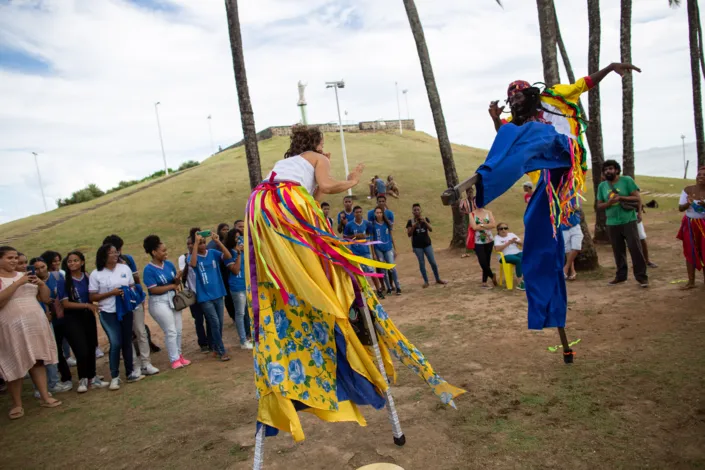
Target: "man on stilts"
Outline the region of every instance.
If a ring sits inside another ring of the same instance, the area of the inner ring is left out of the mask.
[[[496,138],[484,164],[479,167],[475,175],[445,192],[441,198],[446,205],[456,202],[470,186],[476,185],[476,206],[483,207],[507,191],[526,173],[530,176],[535,189],[526,209],[524,221],[526,227],[523,261],[528,308],[528,329],[557,328],[561,339],[565,364],[573,363],[574,354],[565,332],[567,297],[564,270],[564,244],[562,234],[558,227],[562,224],[570,226],[573,214],[581,209],[587,169],[586,153],[582,137],[584,120],[578,105],[580,95],[596,86],[612,71],[622,75],[640,69],[630,64],[614,63],[592,75],[580,79],[569,85],[559,84],[541,91],[527,82],[519,79],[508,86],[507,100],[512,116],[505,120],[500,119],[504,108],[498,106],[498,101],[491,101],[489,111],[497,131]]]

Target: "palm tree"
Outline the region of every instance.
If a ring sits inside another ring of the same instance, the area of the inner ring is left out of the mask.
[[[633,119],[633,74],[625,74],[622,78],[622,102],[623,121],[622,125],[623,139],[623,174],[635,178],[634,152]],[[621,0],[621,18],[620,41],[621,63],[631,63],[631,34],[632,0]]]
[[[550,3],[550,6],[543,3],[537,5],[540,12],[543,8],[544,13],[539,13],[539,22],[547,15],[553,14],[553,33],[551,30],[551,25],[541,27],[542,33],[542,41],[545,33],[547,41],[554,41],[551,37],[555,33],[555,40],[554,44],[557,44],[570,83],[575,83],[576,79],[567,52],[566,48],[561,36],[559,23],[553,0],[548,0],[544,3]],[[599,266],[598,255],[589,231],[584,212],[580,210],[581,226],[581,230],[584,235],[582,250],[575,262],[576,269],[581,270],[590,270],[595,269]],[[556,75],[551,79],[559,81],[557,57],[555,53],[555,46],[549,53],[549,60],[555,60],[555,66],[544,63],[544,71],[548,70]],[[579,100],[578,104],[581,114],[585,114],[582,104]],[[601,146],[601,136],[600,138],[600,148]],[[544,79],[548,82],[550,79]],[[555,67],[556,71],[552,72]]]
[[[537,0],[537,6],[540,30],[542,60],[544,72],[544,81],[547,89],[559,83],[560,79],[556,48],[557,44],[557,19],[556,12],[553,0]]]
[[[601,179],[604,157],[603,140],[601,124],[601,115],[600,90],[598,84],[588,93],[589,122],[586,132],[591,155],[593,183],[594,194],[596,195]],[[600,66],[601,31],[600,0],[587,0],[589,31],[588,74],[592,74],[598,71]],[[594,241],[609,242],[606,226],[606,211],[597,209],[597,198],[595,198],[594,206],[596,219],[594,229]]]
[[[705,77],[705,63],[703,50],[702,29],[699,16],[699,6],[697,0],[687,0],[688,25],[689,29],[689,40],[691,64],[691,75],[693,94],[694,118],[695,123],[696,143],[698,166],[705,165],[705,141],[703,121],[702,100],[702,93],[700,75],[702,72]],[[680,0],[669,0],[669,4],[672,8],[681,4]]]
[[[262,176],[255,124],[247,80],[243,51],[237,0],[225,0],[234,71],[243,131],[250,184],[253,190],[262,180]]]
[[[450,188],[458,184],[458,178],[448,135],[440,98],[436,84],[423,29],[414,0],[403,0],[410,25],[416,44],[423,76],[438,138],[441,156],[445,174],[446,183]],[[464,247],[467,231],[463,216],[460,211],[458,204],[454,204],[452,208],[453,220],[453,233],[450,247],[460,248]]]

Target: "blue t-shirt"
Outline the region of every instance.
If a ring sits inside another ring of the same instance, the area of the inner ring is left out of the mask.
[[[246,289],[245,272],[245,268],[244,261],[245,257],[244,254],[240,254],[240,272],[236,275],[229,271],[229,277],[228,281],[230,290],[232,292],[244,292]],[[238,254],[237,250],[231,250],[230,249],[233,261],[237,258]]]
[[[371,226],[369,222],[364,220],[359,224],[353,219],[346,224],[343,234],[349,238],[355,238],[355,235],[361,234],[370,235]],[[370,258],[371,255],[369,246],[365,245],[354,244],[349,246],[353,254]]]
[[[63,279],[58,282],[58,300],[68,300],[77,303],[90,303],[89,292],[89,276],[84,273],[79,281],[73,277],[72,282],[72,293],[67,292],[66,287],[66,283]]]
[[[127,264],[130,268],[131,269],[133,274],[138,273],[137,266],[132,256],[127,254],[122,254],[122,256],[125,260]]]
[[[354,214],[351,210],[350,214],[344,211],[340,211],[337,216],[337,223],[340,224],[341,222],[341,216],[344,214],[346,217],[346,219],[348,222],[354,219]]]
[[[574,212],[568,219],[568,225],[565,224],[561,224],[559,228],[563,231],[571,228],[580,224],[580,213],[578,212]]]
[[[49,272],[49,276],[45,283],[50,291],[50,297],[52,302],[57,299],[61,300],[59,288],[59,285],[64,282],[64,276],[59,272]],[[55,324],[63,324],[64,320],[63,318],[56,318],[55,312],[53,312],[53,306],[52,308],[52,322]],[[46,313],[48,307],[45,303],[41,303],[43,309]]]
[[[205,255],[198,254],[197,265],[194,269],[196,275],[197,291],[197,301],[200,303],[221,298],[227,294],[224,286],[219,264],[223,259],[223,254],[216,250],[208,250]],[[187,257],[187,263],[190,263],[191,255]],[[226,260],[224,264],[230,264],[231,260]]]
[[[373,246],[377,249],[386,252],[393,249],[393,245],[389,228],[384,222],[380,223],[375,221],[372,225],[372,240],[382,242]]]
[[[385,215],[389,221],[389,222],[393,224],[394,222],[394,214],[391,210],[387,209],[385,209]],[[376,208],[374,208],[369,211],[368,212],[367,217],[368,221],[373,222],[375,221],[375,212]]]
[[[153,287],[158,287],[162,286],[173,285],[177,274],[177,269],[170,261],[165,260],[161,268],[150,262],[150,263],[146,265],[143,271],[143,279],[145,286],[149,289]]]
[[[386,185],[383,179],[377,178],[375,181],[376,190],[377,194],[385,194],[386,192]]]

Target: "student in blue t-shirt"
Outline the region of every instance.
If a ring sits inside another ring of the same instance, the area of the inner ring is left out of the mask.
[[[384,214],[390,224],[390,227],[393,228],[395,220],[394,213],[388,209],[387,204],[386,196],[382,195],[377,196],[377,207],[381,207],[384,211]],[[367,216],[367,220],[372,223],[375,219],[375,208],[368,211]]]
[[[228,264],[229,272],[228,282],[230,293],[235,309],[235,323],[238,333],[240,341],[240,347],[243,349],[253,349],[253,345],[247,338],[245,329],[246,295],[246,287],[244,259],[244,240],[237,228],[234,228],[227,233],[225,245],[232,255],[232,262]]]
[[[346,222],[343,234],[347,239],[367,240],[371,232],[371,223],[362,217],[362,208],[356,205],[353,210],[354,216],[354,220]],[[372,259],[370,245],[354,244],[349,246],[353,254],[365,258]],[[375,277],[372,277],[377,293],[380,298],[384,298],[383,287],[381,280]],[[361,265],[361,269],[365,272],[370,273],[374,272],[373,268],[366,265]]]
[[[217,233],[212,233],[212,240],[216,242],[220,251],[216,250],[207,250],[206,241],[199,233],[201,228],[191,228],[190,236],[194,244],[192,252],[188,257],[187,261],[190,267],[195,272],[197,288],[197,302],[205,317],[209,327],[210,336],[209,340],[212,350],[224,361],[230,360],[222,340],[224,297],[226,293],[221,274],[219,264],[222,260],[228,266],[232,261],[232,254],[222,243]]]
[[[145,313],[143,304],[140,304],[133,312],[133,331],[135,338],[133,345],[137,347],[138,351],[133,350],[133,358],[135,370],[139,371],[144,375],[152,375],[156,374],[160,371],[151,364],[150,352],[151,350],[150,342],[145,325]],[[140,275],[134,259],[131,255],[123,253],[122,250],[124,243],[123,239],[117,235],[113,234],[108,236],[103,240],[103,244],[113,245],[118,252],[118,263],[127,265],[132,272],[135,288],[140,295],[144,296],[144,292],[141,284]]]
[[[383,210],[380,206],[375,209],[375,219],[371,227],[372,240],[380,243],[374,245],[374,249],[378,260],[391,264],[395,264],[396,247],[392,235],[391,224],[384,214]],[[396,268],[390,269],[397,296],[401,294],[401,291]],[[387,294],[392,294],[392,286],[387,276],[384,279],[387,289]]]
[[[353,201],[352,196],[346,195],[343,199],[344,210],[338,213],[337,218],[337,225],[338,232],[343,234],[346,223],[354,218],[353,207]]]

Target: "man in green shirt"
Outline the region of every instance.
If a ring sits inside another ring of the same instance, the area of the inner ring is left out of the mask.
[[[609,284],[613,286],[627,281],[628,267],[626,257],[626,249],[628,248],[631,256],[634,276],[642,288],[648,287],[647,267],[638,233],[636,208],[640,201],[639,188],[630,176],[620,176],[621,170],[620,164],[613,160],[608,160],[603,163],[602,172],[605,180],[600,183],[597,195],[597,209],[606,211],[607,221],[607,230],[611,243],[617,269],[616,277]],[[630,208],[627,204],[631,204],[635,208]]]

